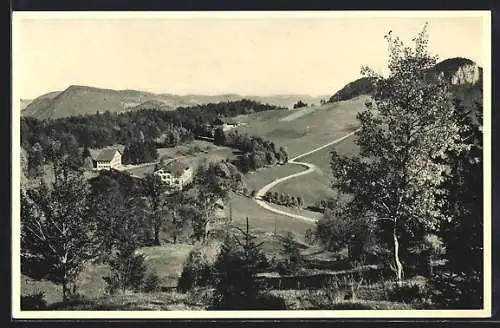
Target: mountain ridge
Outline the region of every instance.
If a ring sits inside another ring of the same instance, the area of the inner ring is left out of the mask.
[[[156,93],[145,91],[129,89],[119,90],[82,85],[71,85],[63,91],[50,92],[36,98],[24,108],[21,115],[34,117],[40,119],[49,119],[86,114],[93,114],[98,111],[120,112],[145,108],[158,108],[164,110],[171,110],[182,107],[227,101],[235,101],[243,99],[247,99],[278,106],[291,108],[298,100],[316,104],[325,97],[317,97],[305,95],[292,95],[288,94],[269,96],[247,96],[231,93],[216,95],[203,95],[199,94],[183,95],[178,95],[166,93]]]
[[[482,75],[483,69],[470,59],[461,57],[453,57],[441,61],[435,64],[431,71],[438,73],[448,81],[450,84],[456,87],[465,86],[469,86],[473,88],[482,83]],[[376,78],[362,77],[348,83],[329,98],[328,102],[347,100],[354,98],[361,95],[369,95],[375,90],[374,83]]]

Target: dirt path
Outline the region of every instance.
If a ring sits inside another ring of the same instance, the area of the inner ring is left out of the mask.
[[[301,215],[285,212],[287,211],[280,210],[273,207],[268,203],[262,200],[262,196],[263,196],[271,189],[280,183],[297,177],[311,173],[318,169],[315,165],[310,163],[297,161],[299,158],[304,157],[325,148],[338,143],[342,141],[356,133],[360,129],[358,129],[346,135],[333,141],[302,154],[299,155],[289,160],[288,162],[294,164],[299,165],[307,169],[306,170],[296,173],[280,178],[274,180],[263,187],[256,193],[255,200],[257,204],[266,209],[272,212],[282,215],[311,222],[317,222],[316,219]]]

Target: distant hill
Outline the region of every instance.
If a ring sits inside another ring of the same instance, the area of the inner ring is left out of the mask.
[[[42,111],[47,108],[51,105],[53,99],[61,93],[61,91],[55,91],[43,95],[36,98],[30,101],[23,109],[22,105],[21,108],[23,111],[22,115],[25,115],[27,109],[30,111],[28,108],[36,108]],[[21,105],[23,101],[21,99]]]
[[[330,97],[329,102],[342,101],[351,99],[357,97],[361,95],[369,95],[373,92],[375,87],[373,78],[363,77],[349,83],[340,90]]]
[[[302,95],[252,96],[243,96],[235,94],[217,95],[188,95],[158,94],[135,90],[119,90],[105,89],[86,86],[72,85],[65,90],[48,93],[35,99],[23,110],[22,115],[34,117],[40,119],[50,119],[62,117],[109,111],[114,112],[119,112],[137,110],[143,108],[156,108],[166,110],[201,104],[240,100],[244,98],[274,105],[291,108],[299,100],[315,104],[319,103],[321,98]]]
[[[473,89],[482,88],[482,68],[469,59],[457,57],[444,60],[436,64],[432,70],[432,71],[445,77],[456,90],[458,89],[462,90],[471,88]],[[363,95],[370,95],[374,90],[374,79],[364,77],[349,83],[330,97],[329,102],[348,100]]]
[[[32,101],[33,100],[27,99],[21,99],[20,102],[20,107],[21,111],[25,109]]]

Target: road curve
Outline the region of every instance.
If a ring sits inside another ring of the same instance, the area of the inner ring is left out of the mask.
[[[316,219],[301,215],[290,213],[273,207],[268,203],[262,200],[262,196],[263,196],[271,189],[280,183],[294,178],[314,172],[316,170],[316,166],[310,163],[297,161],[299,158],[304,157],[325,148],[340,142],[351,136],[356,133],[360,129],[355,129],[357,130],[351,132],[344,136],[333,141],[318,147],[312,150],[294,157],[287,162],[298,165],[306,168],[306,170],[296,173],[280,178],[276,179],[264,186],[256,192],[255,200],[257,204],[266,209],[277,214],[278,214],[293,218],[311,222],[317,222]]]

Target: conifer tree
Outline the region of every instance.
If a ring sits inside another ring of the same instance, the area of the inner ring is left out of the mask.
[[[224,243],[215,265],[217,276],[216,290],[214,300],[214,308],[222,310],[237,309],[250,309],[258,307],[257,300],[259,293],[263,288],[259,285],[256,279],[256,274],[266,269],[269,264],[261,249],[262,243],[255,243],[255,237],[250,232],[247,217],[245,230],[238,228],[239,234],[228,237]]]

